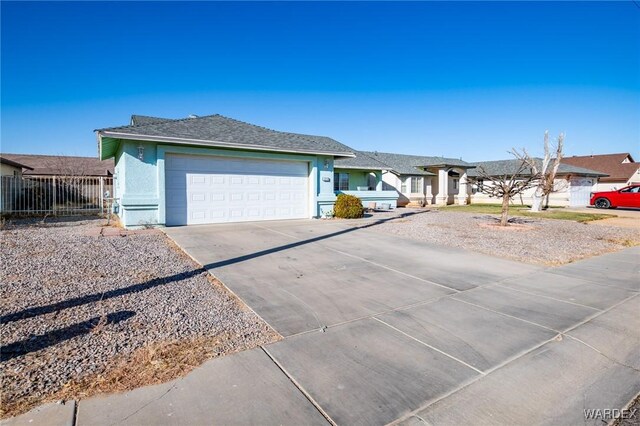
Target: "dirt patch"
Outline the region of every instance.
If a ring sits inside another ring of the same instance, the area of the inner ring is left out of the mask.
[[[482,228],[488,228],[502,232],[523,231],[529,231],[535,228],[531,226],[519,224],[510,224],[506,226],[502,226],[502,225],[494,223],[479,223],[478,226]]]

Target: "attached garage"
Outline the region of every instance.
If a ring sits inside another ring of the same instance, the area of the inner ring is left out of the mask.
[[[309,183],[310,166],[309,162],[221,157],[202,155],[197,156],[168,154],[165,159],[166,225],[181,225],[310,218]]]
[[[570,207],[581,207],[588,206],[590,202],[590,195],[592,191],[594,184],[595,179],[583,177],[572,177],[570,181]]]
[[[154,225],[165,226],[298,219],[327,216],[333,209],[336,198],[333,183],[334,159],[355,158],[352,149],[329,137],[278,131],[215,114],[175,119],[133,115],[129,125],[96,130],[100,159],[115,158],[113,208],[121,223],[128,228],[146,227]]]

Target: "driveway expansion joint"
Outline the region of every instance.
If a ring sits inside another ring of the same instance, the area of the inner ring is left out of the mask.
[[[569,334],[563,334],[563,336],[569,338],[578,342],[589,348],[610,361],[623,367],[631,369],[640,373],[640,369],[620,362],[610,357],[591,345],[578,338],[574,337]]]
[[[321,243],[317,243],[322,247],[333,252],[360,260],[391,271],[408,277],[414,279],[452,291],[455,293],[459,293],[461,291],[451,287],[418,277],[376,262],[355,255],[351,253],[341,251],[333,248]],[[300,238],[277,230],[254,224],[256,226],[262,229],[282,235],[298,241],[302,241]],[[358,226],[354,231],[359,229]]]
[[[539,294],[516,288],[500,283],[495,283],[495,286],[505,289],[518,292],[532,296],[540,298],[548,299],[577,306],[593,310],[600,311],[602,310],[594,307],[582,304],[553,297],[551,296],[547,296]]]
[[[456,357],[445,352],[416,338],[405,332],[399,329],[376,317],[373,317],[373,319],[381,323],[397,332],[398,332],[407,337],[423,345],[444,355],[453,360],[458,362],[482,375],[486,375],[484,372],[461,360]]]
[[[337,424],[312,396],[296,381],[276,359],[264,346],[259,346],[264,352],[267,356],[276,366],[290,381],[303,395],[326,420],[333,426],[337,426]]]
[[[567,333],[583,325],[625,303],[638,296],[638,293],[624,299],[604,310],[600,311],[580,322],[562,332],[557,331],[534,323],[530,323],[556,332],[559,334],[539,344],[510,358],[486,371],[484,375],[476,376],[466,383],[461,384],[458,388],[454,389],[435,399],[426,403],[412,411],[389,423],[391,425],[396,425],[414,416],[430,406],[456,393],[487,376],[538,349],[552,341],[565,336],[584,344],[604,357],[621,366],[638,371],[637,369],[620,363],[611,359],[596,349],[575,338]],[[470,303],[469,304],[503,315],[509,316],[511,315],[504,314]],[[519,319],[517,317],[512,318]],[[526,322],[530,321],[522,320]]]

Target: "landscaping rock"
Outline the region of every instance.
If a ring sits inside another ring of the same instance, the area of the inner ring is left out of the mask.
[[[126,233],[120,237],[105,237],[92,231],[105,223],[103,219],[52,221],[44,226],[40,221],[28,220],[8,225],[0,233],[2,301],[0,308],[2,344],[2,408],[5,413],[26,401],[41,400],[61,389],[68,382],[103,373],[112,367],[115,359],[120,359],[151,343],[201,339],[208,336],[226,336],[221,354],[253,347],[277,339],[277,334],[255,314],[203,269],[178,249],[164,234],[156,232]]]
[[[640,230],[613,226],[595,226],[590,223],[580,223],[569,220],[541,219],[526,217],[514,217],[514,224],[504,228],[495,226],[497,216],[441,210],[415,210],[419,214],[408,215],[400,219],[386,221],[370,228],[375,231],[382,232],[447,246],[462,248],[487,254],[535,264],[558,265],[604,253],[619,250],[632,245],[640,244]],[[407,213],[412,209],[398,209],[395,214]]]

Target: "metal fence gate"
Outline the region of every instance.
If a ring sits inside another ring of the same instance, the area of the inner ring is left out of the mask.
[[[113,177],[59,176],[2,176],[0,183],[0,213],[10,215],[76,215],[105,213],[107,208],[104,196],[106,190],[113,194]]]

